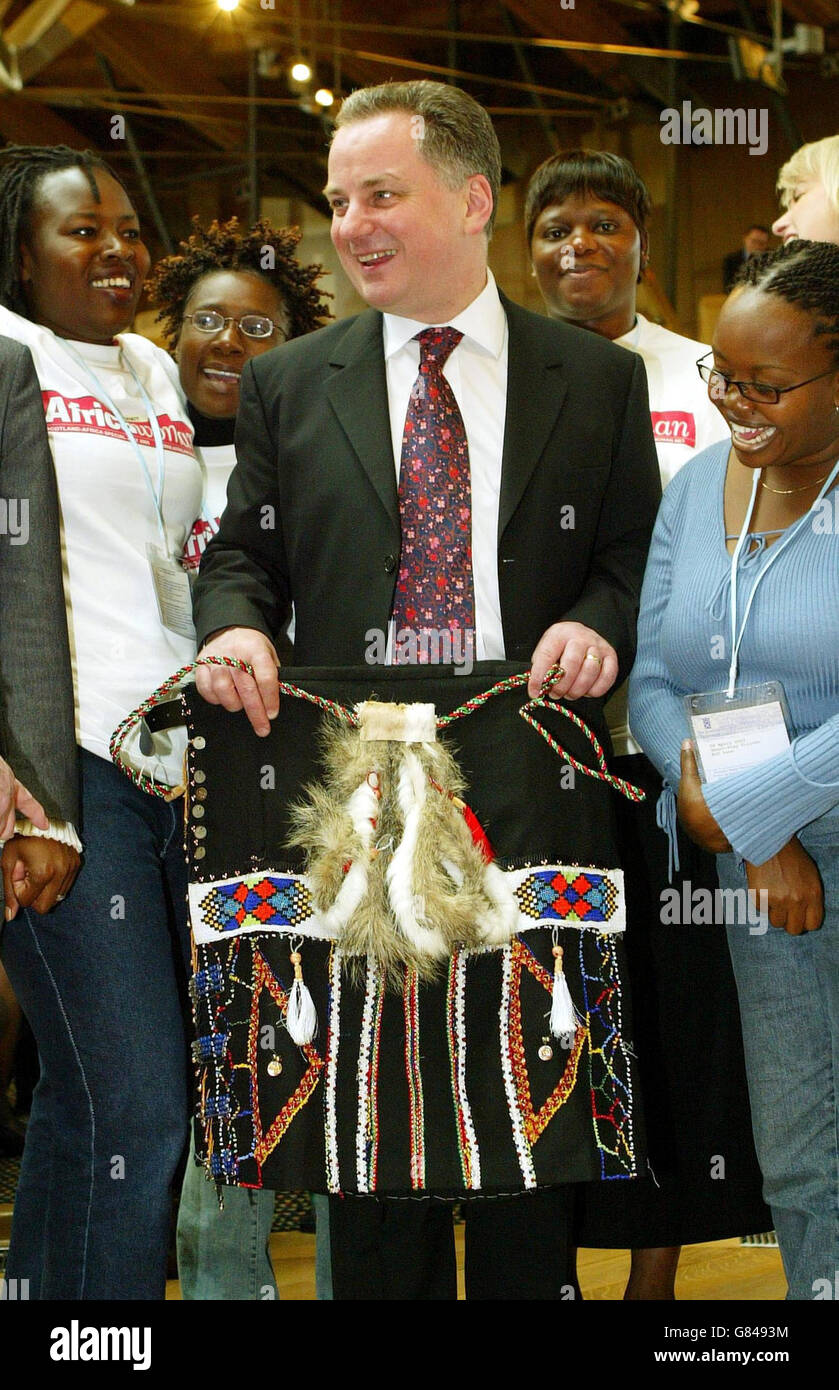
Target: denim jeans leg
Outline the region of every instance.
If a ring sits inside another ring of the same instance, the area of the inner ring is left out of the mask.
[[[186,1142],[188,1113],[186,1043],[178,977],[183,975],[186,876],[179,810],[138,790],[108,761],[82,753],[84,865],[69,896],[44,918],[25,911],[3,930],[3,960],[34,1031],[43,1071],[36,1091],[16,1199],[8,1267],[9,1278],[30,1279],[30,1296],[45,1299],[151,1299],[164,1297],[172,1179]]]
[[[768,924],[738,923],[727,927],[739,998],[756,1149],[764,1180],[764,1198],[771,1207],[788,1283],[788,1299],[811,1301],[828,1282],[832,1290],[839,1265],[839,1151],[837,1147],[837,1089],[839,1034],[839,869],[835,845],[822,845],[817,830],[800,838],[819,865],[825,891],[826,919],[819,930],[796,937]],[[746,877],[731,854],[717,859],[722,888],[744,888]]]
[[[265,1300],[279,1297],[268,1248],[276,1196],[273,1191],[259,1191],[227,1186],[222,1189],[223,1209],[219,1208],[217,1189],[194,1160],[194,1148],[192,1142],[179,1205],[177,1232],[178,1268],[183,1300]]]
[[[329,1198],[326,1194],[313,1193],[311,1198],[315,1214],[316,1226],[316,1301],[333,1301],[329,1216]]]

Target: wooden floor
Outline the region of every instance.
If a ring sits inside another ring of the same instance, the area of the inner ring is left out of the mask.
[[[782,1299],[787,1289],[777,1248],[758,1246],[742,1246],[737,1239],[684,1247],[677,1279],[677,1299],[687,1301],[769,1301]],[[271,1235],[271,1251],[281,1299],[295,1301],[314,1301],[314,1236],[291,1232]],[[629,1265],[629,1253],[624,1251],[580,1250],[578,1262],[578,1275],[584,1298],[589,1301],[622,1299]],[[456,1227],[459,1276],[459,1297],[463,1299],[463,1226]],[[167,1286],[167,1299],[180,1300],[180,1286],[171,1280]]]

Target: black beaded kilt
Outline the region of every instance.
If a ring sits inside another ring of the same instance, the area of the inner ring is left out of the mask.
[[[268,738],[255,737],[245,717],[205,703],[191,688],[182,696],[188,725],[188,844],[195,971],[192,983],[198,1092],[196,1152],[217,1182],[255,1187],[401,1195],[511,1193],[552,1184],[633,1178],[642,1166],[623,951],[624,897],[617,845],[615,792],[605,781],[575,773],[518,714],[527,693],[520,687],[498,695],[444,731],[467,783],[466,796],[518,898],[520,930],[506,945],[478,950],[454,950],[430,984],[405,969],[401,987],[386,983],[372,958],[348,960],[317,924],[299,851],[289,849],[289,805],[322,775],[319,732],[331,713],[286,695]],[[434,703],[438,718],[522,668],[505,663],[478,663],[469,676],[447,668],[283,668],[283,681],[348,707],[367,699]],[[317,1014],[318,1030],[311,1043],[297,1047],[286,1029],[294,941]],[[557,1040],[548,1028],[555,940],[564,947],[565,971],[578,1020],[576,1033]],[[537,711],[537,717],[573,758],[595,767],[590,741],[555,709]],[[608,748],[600,701],[579,701],[573,707]]]

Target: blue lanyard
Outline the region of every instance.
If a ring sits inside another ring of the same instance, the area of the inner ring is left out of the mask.
[[[830,488],[839,471],[838,459],[809,510],[794,523],[785,536],[772,547],[766,560],[756,576],[746,604],[739,632],[737,630],[737,585],[738,563],[741,551],[745,542],[754,508],[762,470],[756,470],[749,503],[740,534],[732,556],[730,594],[731,630],[733,646],[729,674],[727,698],[733,698],[738,668],[738,654],[756,591],[765,574],[783,550],[795,537]]]
[[[156,491],[142,450],[122,413],[102,385],[92,367],[70,344],[66,339],[61,339],[61,344],[92,381],[102,401],[117,420],[136,454],[153,503],[164,552],[169,557],[170,551],[162,510],[165,476],[165,447],[156,411],[124,347],[120,345],[122,358],[133,378],[146,409],[154,440],[157,465],[157,489]]]

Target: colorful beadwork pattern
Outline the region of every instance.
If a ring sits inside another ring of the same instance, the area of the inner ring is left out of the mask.
[[[589,870],[553,869],[549,867],[529,873],[519,882],[514,891],[519,903],[519,910],[525,917],[544,924],[555,922],[567,925],[576,922],[602,927],[609,923],[612,930],[623,929],[615,924],[622,909],[622,873],[614,871],[608,873]]]
[[[405,1028],[405,1067],[409,1093],[409,1129],[411,1185],[415,1190],[423,1190],[425,1186],[425,1129],[423,1087],[420,1050],[419,1013],[419,980],[416,970],[406,970],[405,987],[403,993],[403,1004]]]
[[[378,1056],[384,989],[380,973],[373,959],[368,957],[365,984],[365,994],[359,1054],[356,1140],[357,1188],[359,1192],[375,1191],[378,1139]]]
[[[633,1176],[636,1170],[634,1137],[632,1076],[623,1033],[621,986],[614,939],[600,937],[601,954],[597,973],[586,964],[581,933],[579,945],[579,957],[584,996],[584,1012],[594,1038],[590,1046],[590,1079],[593,1127],[600,1160],[601,1178],[610,1179]]]
[[[501,1046],[508,1048],[510,1069],[516,1092],[518,1112],[522,1120],[524,1137],[532,1148],[548,1124],[571,1093],[577,1080],[577,1073],[583,1047],[588,1035],[584,1027],[578,1025],[565,1069],[555,1088],[539,1110],[534,1111],[526,1060],[521,1018],[521,972],[526,969],[545,990],[549,1007],[553,981],[551,973],[544,968],[522,942],[517,940],[510,947],[510,986],[502,1003],[502,1013],[506,1004],[506,1020],[502,1021]]]
[[[336,1091],[337,1085],[337,1069],[340,1041],[342,962],[340,953],[333,949],[330,954],[329,968],[328,1022],[326,1052],[326,1074],[324,1128],[327,1190],[335,1195],[341,1191],[337,1135]]]
[[[261,995],[265,989],[286,1019],[288,1011],[289,993],[279,984],[261,953],[254,952],[254,978],[247,1055],[251,1078],[253,1113],[254,1141],[253,1156],[260,1168],[285,1133],[294,1118],[309,1099],[319,1080],[319,1075],[324,1065],[323,1059],[311,1044],[304,1044],[301,1050],[307,1061],[308,1066],[296,1090],[274,1118],[267,1131],[263,1131],[260,1103],[260,1071],[266,1064],[266,1049],[258,1047]]]
[[[304,878],[299,875],[251,874],[207,884],[192,884],[191,903],[193,918],[207,934],[237,934],[247,930],[263,931],[270,928],[287,931],[310,922],[313,914],[311,896]]]
[[[566,972],[580,1021],[569,1052],[552,1039],[553,1061],[541,1057],[551,992],[550,945],[555,929],[543,927],[540,941],[531,933],[493,951],[455,951],[445,981],[425,986],[407,972],[401,997],[387,992],[381,972],[369,961],[359,984],[336,948],[322,942],[311,946],[307,976],[317,992],[322,1054],[311,1044],[297,1050],[283,1027],[291,981],[284,977],[291,935],[278,951],[276,936],[223,939],[198,948],[193,993],[199,1035],[201,1152],[213,1176],[221,1182],[320,1187],[332,1192],[425,1192],[445,1165],[447,1193],[538,1187],[542,1182],[563,1181],[583,1150],[591,1155],[581,1174],[612,1180],[636,1174],[629,1044],[624,1041],[618,963],[620,936],[579,928],[564,932]],[[272,1158],[295,1125],[291,1154],[320,1153],[321,1173],[292,1157],[290,1174]],[[486,1011],[474,1008],[493,979],[497,1046],[487,1049]],[[568,1107],[574,1139],[558,1166],[554,1128]],[[259,1044],[274,1009],[281,1065],[271,1073],[272,1052]],[[383,1015],[389,1010],[387,1083],[382,1082]],[[507,1178],[498,1179],[498,1146],[508,1146]],[[323,1074],[323,1106],[311,1105]],[[394,1138],[398,1136],[399,1169],[393,1169]],[[387,1155],[388,1179],[382,1187],[382,1155]],[[442,1092],[450,1093],[449,1110],[439,1108]],[[429,1123],[428,1097],[433,1094],[435,1121]],[[287,1089],[275,1078],[289,1076]],[[349,1033],[345,1010],[354,1021]]]
[[[317,916],[305,875],[272,871],[191,884],[189,890],[190,913],[195,941],[204,945],[226,935],[271,932],[287,933],[292,929],[307,937],[329,940],[332,935]],[[625,928],[624,880],[622,870],[573,865],[538,865],[506,870],[507,883],[519,903],[518,932],[542,925],[593,926],[600,932],[622,932]]]
[[[466,1036],[464,1012],[465,978],[468,953],[464,951],[455,951],[450,962],[447,986],[447,1028],[449,1059],[458,1151],[465,1190],[479,1190],[481,1186],[480,1156],[466,1088]]]

